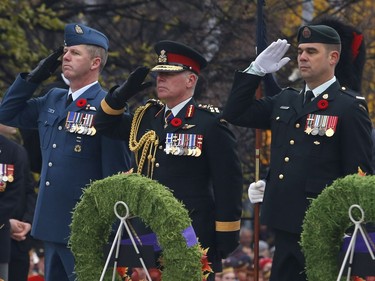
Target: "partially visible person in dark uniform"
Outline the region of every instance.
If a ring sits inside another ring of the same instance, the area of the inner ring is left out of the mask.
[[[42,159],[42,166],[38,196],[31,234],[34,238],[43,240],[45,252],[45,281],[72,281],[76,279],[74,271],[74,257],[67,245],[70,233],[72,211],[82,194],[82,189],[92,181],[106,177],[129,169],[130,163],[130,156],[125,142],[112,140],[96,133],[92,120],[102,100],[106,94],[98,82],[99,75],[106,62],[109,44],[107,38],[103,33],[81,24],[68,24],[65,28],[65,46],[60,48],[39,63],[35,69],[29,73],[21,73],[5,94],[0,109],[0,122],[19,128],[38,128],[41,143]],[[50,76],[61,63],[58,58],[63,55],[62,70],[64,75],[70,82],[70,89],[53,88],[41,98],[31,98],[38,85]]]
[[[263,202],[261,212],[261,222],[267,225],[275,231],[275,251],[270,281],[306,280],[304,257],[299,244],[304,216],[312,198],[316,198],[326,186],[330,185],[335,179],[357,173],[359,169],[368,174],[372,174],[371,159],[372,142],[371,137],[371,122],[368,114],[367,105],[363,97],[349,89],[341,87],[334,74],[336,66],[340,58],[341,42],[339,35],[333,28],[323,25],[302,26],[298,32],[298,66],[305,83],[304,89],[300,92],[290,88],[285,89],[275,96],[255,99],[255,93],[263,75],[277,71],[290,60],[285,55],[289,47],[287,40],[279,40],[273,43],[258,56],[248,69],[236,72],[232,89],[223,114],[224,118],[235,125],[254,128],[271,129],[272,135],[270,169],[266,179],[267,185],[262,181],[251,184],[248,191],[251,202],[256,203]]]
[[[101,104],[102,111],[98,112],[95,123],[98,128],[107,128],[114,137],[118,137],[130,142],[131,149],[135,154],[138,165],[134,170],[158,181],[173,190],[174,196],[183,202],[189,212],[195,232],[203,248],[208,248],[208,259],[215,272],[221,272],[221,261],[238,246],[241,214],[242,172],[235,137],[221,118],[218,108],[208,105],[199,105],[194,99],[194,92],[199,73],[207,64],[205,58],[195,50],[181,43],[170,41],[160,41],[155,46],[155,50],[158,55],[158,63],[151,71],[156,74],[156,89],[159,100],[149,100],[145,105],[138,108],[132,120],[127,115],[122,115],[127,100],[146,86],[144,80],[149,70],[143,67],[137,68],[125,83],[108,94]],[[141,142],[141,138],[151,143],[146,152]],[[153,156],[151,160],[142,161],[150,152]],[[213,273],[210,278],[214,278]]]
[[[31,239],[30,235],[31,225],[34,213],[36,198],[36,194],[34,190],[34,181],[30,170],[28,157],[26,156],[24,160],[25,162],[23,166],[24,170],[18,173],[22,173],[23,184],[18,186],[22,189],[19,193],[19,198],[18,203],[15,207],[10,217],[11,245],[11,256],[9,264],[8,277],[7,281],[27,281],[29,269],[29,252],[31,248]],[[7,126],[0,124],[0,135],[2,135],[9,139],[16,141],[17,130],[16,128]]]
[[[15,142],[0,134],[0,280],[4,280],[8,281],[8,267],[11,255],[11,224],[10,220],[24,194],[24,190],[30,175],[27,154],[24,148]]]

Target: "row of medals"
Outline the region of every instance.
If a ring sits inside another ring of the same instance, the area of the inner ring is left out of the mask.
[[[93,126],[93,119],[94,115],[92,114],[85,113],[81,112],[73,112],[69,111],[67,115],[65,126],[65,129],[71,133],[75,133],[92,136],[96,134],[96,130]]]
[[[0,175],[0,192],[6,191],[5,190],[7,181],[8,182],[10,183],[14,181],[13,173],[14,167],[14,165],[6,164],[0,164],[0,170],[3,171]],[[12,173],[9,173],[8,171],[12,171]],[[7,172],[3,172],[6,171],[7,171]]]
[[[167,134],[164,152],[165,150],[166,154],[185,156],[191,156],[198,157],[201,155],[202,151],[203,135],[190,134],[168,133]]]
[[[338,117],[336,116],[319,115],[315,114],[309,114],[306,121],[306,126],[305,131],[307,134],[323,136],[331,137],[334,135],[336,126],[337,125]]]

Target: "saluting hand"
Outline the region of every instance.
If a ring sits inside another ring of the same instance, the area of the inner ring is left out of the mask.
[[[265,74],[268,73],[272,73],[277,71],[287,63],[290,61],[290,57],[283,57],[289,48],[291,44],[288,44],[287,40],[283,39],[279,39],[274,42],[258,55],[254,62],[254,67]]]
[[[40,83],[45,80],[49,78],[56,70],[59,65],[61,65],[61,61],[59,59],[63,52],[64,47],[60,45],[60,47],[47,57],[40,61],[37,67],[28,74],[26,78],[27,81],[35,83]]]
[[[152,82],[144,82],[145,79],[149,71],[149,68],[141,66],[143,67],[139,67],[129,75],[128,79],[120,86],[116,86],[111,89],[105,99],[109,106],[110,106],[114,109],[121,109],[125,107],[127,101],[132,97],[143,90],[151,86],[152,86]]]

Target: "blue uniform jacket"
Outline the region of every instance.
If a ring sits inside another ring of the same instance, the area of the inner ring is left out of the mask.
[[[41,240],[59,243],[68,243],[72,212],[82,193],[82,189],[91,182],[129,169],[130,163],[130,157],[126,142],[112,140],[97,133],[93,136],[85,134],[71,133],[64,129],[68,112],[82,112],[94,115],[106,93],[99,84],[95,84],[83,93],[77,100],[85,99],[88,103],[80,108],[75,100],[65,109],[68,90],[55,88],[50,90],[45,96],[38,98],[31,98],[33,93],[38,86],[37,84],[26,82],[21,73],[7,91],[0,107],[0,122],[9,125],[21,128],[38,128],[39,132],[43,160],[40,181],[40,185],[31,234],[36,238]]]

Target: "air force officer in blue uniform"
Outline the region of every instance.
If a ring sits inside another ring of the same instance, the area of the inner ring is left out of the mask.
[[[100,104],[106,93],[98,82],[99,75],[107,60],[108,40],[104,34],[81,24],[68,24],[65,28],[65,45],[43,60],[39,64],[31,73],[21,73],[7,91],[0,107],[0,122],[9,125],[22,128],[37,128],[39,132],[43,162],[40,181],[40,187],[31,234],[36,238],[44,241],[45,247],[45,281],[75,281],[74,266],[74,258],[67,246],[69,237],[72,212],[82,193],[82,189],[92,181],[124,171],[128,170],[130,159],[126,143],[109,139],[97,133],[93,125],[93,118]],[[61,63],[58,59],[62,55],[62,70],[64,75],[70,82],[70,90],[55,88],[51,89],[45,96],[38,98],[32,98],[33,93],[42,81],[48,78]],[[68,103],[71,96],[72,102]]]

